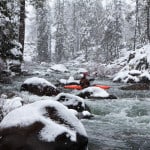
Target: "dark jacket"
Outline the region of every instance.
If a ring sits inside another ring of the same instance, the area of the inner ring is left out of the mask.
[[[90,86],[90,83],[88,79],[84,76],[84,78],[83,76],[80,80],[80,84],[82,88],[86,88]]]

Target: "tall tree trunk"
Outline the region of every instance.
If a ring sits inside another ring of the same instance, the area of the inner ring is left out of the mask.
[[[66,47],[65,43],[66,29],[64,22],[64,0],[57,0],[56,5],[55,11],[56,11],[56,34],[55,32],[56,36],[55,52],[56,56],[55,55],[56,59],[56,62],[58,62],[62,61],[65,57],[65,47],[66,49],[65,45]]]
[[[138,10],[139,12],[138,6],[139,8],[138,4],[138,0],[136,0],[136,18],[135,27],[134,40],[134,44],[133,48],[135,52],[136,47],[137,33],[138,19]]]
[[[76,33],[76,5],[74,2],[73,7],[73,28],[74,42],[74,46],[72,51],[72,55],[74,59],[75,50],[76,51],[77,50],[77,46]]]
[[[147,36],[150,43],[150,0],[147,0]]]
[[[20,18],[19,33],[19,42],[21,43],[22,47],[21,51],[22,51],[23,54],[24,50],[24,46],[25,32],[25,0],[20,0]]]

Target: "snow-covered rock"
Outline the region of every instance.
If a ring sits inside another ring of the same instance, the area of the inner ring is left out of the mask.
[[[62,64],[56,64],[52,66],[51,69],[56,71],[63,72],[68,72],[68,69]]]
[[[64,93],[60,93],[60,94],[56,96],[55,100],[58,101],[69,108],[69,109],[74,110],[76,110],[77,111],[76,116],[80,118],[88,118],[92,117],[92,113],[91,115],[89,107],[85,104],[84,99],[78,96],[76,96],[72,94]],[[84,112],[86,111],[87,113]]]
[[[60,78],[59,83],[64,85],[67,84],[67,80],[65,79],[61,79]]]
[[[145,83],[149,83],[150,81],[150,66],[149,68],[150,60],[150,44],[148,44],[139,49],[134,50],[136,51],[131,51],[129,54],[128,58],[126,62],[126,64],[115,76],[113,80],[114,82],[118,82],[133,83],[138,83],[140,82]]]
[[[62,93],[58,94],[55,98],[55,100],[60,102],[66,106],[71,109],[74,109],[80,112],[84,110],[85,108],[85,106],[84,99],[81,98],[72,94],[65,93]]]
[[[9,99],[5,99],[2,110],[3,116],[5,116],[11,111],[22,106],[22,100],[23,102],[22,98],[18,97],[14,97],[16,98]]]
[[[83,99],[80,97],[76,96],[72,94],[66,93],[61,93],[59,94],[55,97],[44,96],[40,97],[36,95],[29,94],[26,92],[22,92],[20,95],[20,97],[22,97],[24,105],[25,104],[32,103],[34,102],[47,100],[48,99],[60,102],[61,103],[67,107],[71,110],[74,111],[74,114],[81,119],[82,118],[90,118],[94,116],[89,112],[91,112],[89,107],[85,104],[84,99]],[[87,115],[81,114],[85,111],[87,111],[90,113]]]
[[[84,73],[88,72],[88,70],[84,68],[79,68],[77,71],[77,73]]]
[[[137,77],[135,73],[134,75],[132,71],[132,75],[130,71],[121,71],[123,72],[119,72],[113,80],[113,82],[118,82],[131,83],[135,83],[140,81],[138,77]],[[136,72],[140,73],[138,72],[140,71],[135,71],[134,69],[134,73]],[[139,76],[140,74],[137,75]]]
[[[71,76],[67,79],[69,80],[63,79],[61,79],[59,80],[60,84],[65,84],[63,85],[72,84],[79,84],[80,82],[80,80],[75,80],[73,76]]]
[[[83,98],[93,98],[106,99],[110,99],[108,98],[112,99],[116,99],[116,96],[111,95],[105,90],[101,88],[97,87],[89,87],[87,88],[86,88],[80,91],[79,92],[77,95]]]
[[[150,83],[150,72],[146,71],[142,73],[141,73],[139,77],[140,81],[143,83]]]
[[[123,82],[127,75],[128,75],[128,71],[119,71],[121,72],[117,73],[113,80],[115,82]]]
[[[21,86],[21,91],[27,91],[40,96],[46,95],[47,96],[57,95],[59,92],[59,91],[53,84],[42,78],[35,77],[31,77],[33,78],[30,78],[24,81],[24,82]]]
[[[88,140],[86,132],[82,124],[69,109],[60,103],[55,101],[48,100],[43,101],[39,101],[19,108],[14,110],[7,114],[0,124],[0,134],[1,138],[0,143],[0,149],[7,149],[9,146],[9,149],[28,149],[42,150],[54,150],[58,149],[65,150],[87,150],[87,146]]]

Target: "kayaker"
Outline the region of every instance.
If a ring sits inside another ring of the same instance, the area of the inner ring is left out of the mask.
[[[82,88],[86,88],[90,86],[90,84],[89,80],[86,78],[88,74],[87,72],[82,74],[84,75],[83,76],[80,80],[80,84]]]

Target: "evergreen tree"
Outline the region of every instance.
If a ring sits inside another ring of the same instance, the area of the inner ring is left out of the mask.
[[[10,57],[10,49],[14,48],[15,45],[14,45],[12,41],[16,38],[15,28],[16,28],[14,23],[12,23],[11,16],[11,12],[9,8],[8,9],[8,2],[5,0],[1,0],[0,3],[0,23],[1,21],[0,26],[0,57],[4,58],[2,59],[7,59],[5,58]],[[12,3],[10,2],[9,2],[10,5]]]
[[[146,5],[147,13],[147,36],[150,43],[150,0],[147,0],[147,7]]]
[[[46,0],[32,0],[29,2],[35,6],[36,10],[36,20],[37,26],[36,24],[37,40],[37,51],[38,57],[37,59],[41,62],[50,62],[51,60],[51,17],[51,11],[50,7],[48,3],[50,1]]]
[[[43,4],[41,1],[41,5],[37,7],[36,11],[37,9],[37,43],[38,59],[40,61],[47,61],[48,59],[48,31],[47,20],[47,16],[46,1],[43,1]]]
[[[7,65],[7,68],[12,71],[15,72],[20,72],[21,70],[21,62],[22,58],[21,47],[19,43],[18,42],[18,28],[17,23],[19,16],[19,15],[17,12],[18,6],[15,10],[14,8],[17,4],[17,2],[11,1],[2,0],[1,2],[0,0],[0,57],[3,58]],[[15,17],[16,19],[16,20],[14,19]]]
[[[110,6],[107,10],[109,14],[107,26],[106,24],[105,29],[104,37],[102,41],[102,47],[104,50],[105,57],[105,61],[108,62],[113,60],[119,57],[119,49],[121,48],[122,40],[122,21],[123,23],[121,8],[122,7],[121,2],[120,0],[115,0],[113,1],[113,5],[111,4]]]
[[[57,0],[55,4],[55,20],[56,20],[55,24],[56,28],[55,37],[56,42],[55,51],[56,62],[59,62],[64,60],[65,56],[65,38],[67,37],[67,33],[66,26],[64,22],[64,9],[65,3],[64,5],[64,0]]]
[[[18,17],[20,17],[19,32],[19,42],[20,42],[22,46],[21,50],[23,54],[24,48],[25,34],[25,0],[20,0],[20,16]]]

